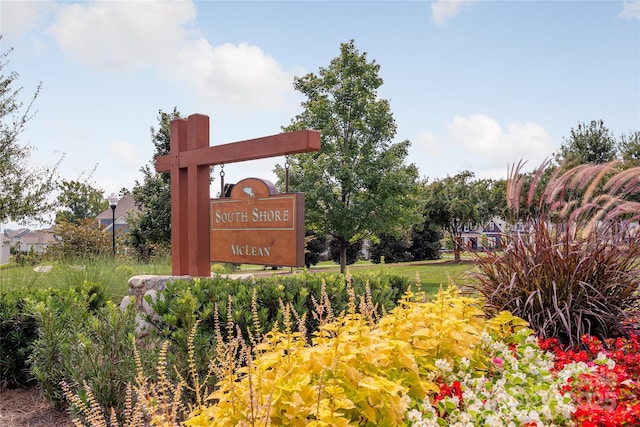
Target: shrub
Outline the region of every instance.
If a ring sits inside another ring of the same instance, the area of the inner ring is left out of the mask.
[[[217,276],[210,278],[170,282],[156,301],[148,300],[157,315],[149,319],[154,327],[153,334],[160,339],[171,341],[171,350],[167,356],[167,362],[185,377],[188,373],[189,367],[184,356],[188,351],[187,340],[189,332],[199,320],[200,325],[194,339],[195,361],[199,374],[204,375],[208,368],[209,357],[216,342],[216,332],[224,337],[235,336],[237,328],[247,343],[251,335],[258,336],[274,327],[278,322],[281,326],[283,320],[281,306],[291,304],[293,315],[300,318],[305,317],[305,328],[310,336],[318,327],[320,320],[310,315],[320,301],[323,288],[328,296],[327,304],[337,312],[345,311],[348,303],[347,286],[347,276],[339,274],[301,273],[290,276],[276,276],[257,278],[253,284],[238,280],[230,280]],[[408,286],[408,278],[388,273],[383,269],[372,272],[348,277],[357,292],[363,294],[368,282],[371,289],[372,301],[379,313],[391,310]],[[255,314],[251,309],[253,302],[257,308]]]
[[[60,383],[64,380],[75,390],[80,390],[84,381],[91,386],[98,402],[105,407],[113,407],[119,410],[123,407],[126,385],[135,377],[135,366],[131,356],[133,352],[132,342],[135,326],[135,313],[131,310],[124,313],[114,304],[104,298],[104,291],[96,284],[87,283],[80,289],[59,290],[51,291],[43,300],[31,301],[27,309],[36,319],[38,326],[38,337],[33,343],[33,350],[29,358],[31,373],[45,396],[54,404],[61,404],[63,400],[63,393]]]
[[[25,309],[27,296],[24,292],[1,292],[0,298],[0,389],[9,388],[28,387],[34,385],[35,381],[30,375],[27,360],[30,354],[33,341],[37,338],[37,322],[34,316]]]
[[[640,167],[618,171],[615,161],[607,164],[577,166],[558,176],[553,176],[541,191],[537,186],[545,165],[541,166],[533,175],[528,192],[524,190],[526,177],[519,174],[520,164],[511,171],[507,187],[507,202],[515,217],[523,217],[524,231],[505,235],[507,244],[503,253],[490,253],[477,259],[478,275],[470,288],[484,297],[487,311],[493,313],[505,310],[525,319],[543,338],[554,337],[565,343],[579,344],[581,336],[588,334],[603,338],[626,335],[624,323],[640,309],[640,296],[638,292],[640,284],[640,203],[631,201],[630,197],[640,192]],[[524,207],[524,214],[518,209]]]
[[[83,306],[82,312],[87,311],[95,312],[106,304],[106,296],[103,288],[96,284],[86,281],[79,285],[67,290],[40,289],[25,291],[12,291],[0,293],[0,357],[0,388],[30,387],[38,383],[31,373],[28,361],[41,333],[40,324],[38,318],[32,309],[35,305],[62,299],[80,299],[86,302],[86,307]],[[55,311],[50,314],[55,317],[61,313]],[[52,306],[50,310],[56,310]]]
[[[305,272],[289,276],[276,276],[257,278],[253,284],[238,280],[230,280],[218,276],[186,282],[182,281],[170,282],[162,293],[162,297],[150,302],[154,311],[159,317],[149,319],[164,337],[176,342],[186,343],[186,335],[198,319],[202,321],[199,333],[211,337],[215,328],[215,317],[216,311],[222,319],[230,318],[241,331],[246,340],[249,336],[249,332],[258,333],[270,330],[277,321],[282,322],[281,304],[291,304],[296,314],[300,316],[311,313],[320,298],[322,287],[326,290],[332,308],[337,312],[347,309],[348,297],[346,293],[347,280],[350,280],[356,292],[363,294],[368,282],[371,291],[373,303],[379,312],[392,310],[398,299],[408,287],[408,278],[389,273],[383,267],[375,271],[351,276],[339,274],[309,273]],[[255,330],[251,307],[254,288],[257,292],[258,318],[261,330]],[[317,329],[318,322],[308,315],[306,329],[311,333]],[[235,335],[235,330],[228,331],[226,324],[220,325],[222,336]]]
[[[315,233],[308,230],[305,234],[305,265],[308,269],[313,265],[319,264],[317,263],[321,261],[321,258],[326,251],[327,247],[326,238],[319,236]]]
[[[96,224],[95,220],[83,219],[79,223],[69,222],[63,222],[55,226],[55,231],[62,241],[58,244],[49,246],[47,249],[46,256],[52,259],[61,260],[68,260],[85,259],[98,256],[110,255],[112,250],[112,237],[110,233],[106,233]]]

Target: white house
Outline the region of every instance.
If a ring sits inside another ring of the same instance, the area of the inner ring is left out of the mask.
[[[26,228],[22,228],[17,230],[7,232],[6,237],[10,240],[9,245],[15,248],[21,252],[28,252],[43,253],[47,248],[50,245],[58,244],[60,241],[59,237],[55,235],[52,228],[32,231],[32,230]]]

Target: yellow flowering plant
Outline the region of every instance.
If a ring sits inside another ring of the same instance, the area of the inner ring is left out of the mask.
[[[487,355],[481,350],[482,336],[488,332],[501,334],[506,338],[527,324],[505,312],[490,321],[484,316],[477,299],[463,297],[455,287],[451,286],[427,302],[423,294],[407,292],[396,308],[378,320],[374,319],[374,310],[367,295],[356,297],[349,287],[349,309],[322,324],[310,343],[305,342],[304,334],[294,331],[290,307],[283,307],[284,328],[274,328],[253,348],[236,346],[236,360],[242,361],[219,378],[216,390],[208,396],[209,405],[195,412],[185,426],[227,426],[258,425],[323,426],[371,425],[386,426],[405,425],[407,412],[429,395],[440,391],[432,374],[439,371],[435,361],[446,360],[452,363],[462,360],[468,361],[473,370],[481,371],[488,364]]]

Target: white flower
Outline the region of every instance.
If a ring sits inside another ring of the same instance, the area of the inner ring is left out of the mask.
[[[463,369],[468,369],[470,366],[470,362],[468,358],[464,357],[462,357],[460,361],[460,364]]]
[[[451,364],[445,359],[437,359],[435,362],[435,367],[443,372],[451,372],[453,368]]]
[[[407,414],[408,421],[412,423],[417,423],[417,422],[422,420],[422,413],[416,409],[411,409]]]
[[[504,426],[503,422],[497,417],[493,415],[488,415],[485,421],[485,426],[492,427],[500,427]]]
[[[405,394],[401,397],[403,405],[408,408],[410,406],[411,402],[411,398],[406,394]]]
[[[599,352],[594,362],[595,363],[599,365],[606,365],[609,369],[613,369],[615,366],[615,361],[611,359],[608,358],[604,353],[600,352]]]
[[[528,414],[529,418],[529,422],[535,422],[539,423],[541,421],[538,412],[534,410],[530,410]]]
[[[459,397],[454,395],[449,398],[449,400],[453,402],[456,407],[459,407],[460,401]]]

